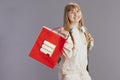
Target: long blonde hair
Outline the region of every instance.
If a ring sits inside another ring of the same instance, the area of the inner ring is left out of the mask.
[[[81,10],[78,4],[76,3],[70,2],[72,3],[70,3],[65,6],[64,13],[64,21],[63,25],[65,30],[68,31],[69,31],[71,37],[73,42],[74,48],[73,46],[73,50],[75,47],[74,40],[72,35],[70,31],[70,21],[68,17],[68,12],[71,11],[71,10],[76,8],[80,10],[81,12]],[[89,53],[89,47],[90,43],[88,35],[90,33],[86,30],[84,33],[86,38],[87,44],[87,50]],[[84,22],[82,12],[81,13],[81,20],[79,22],[78,29],[81,29],[79,28],[84,27]],[[87,64],[87,69],[89,72],[88,66]]]
[[[65,6],[64,13],[64,21],[63,25],[65,30],[70,32],[70,26],[70,21],[68,17],[68,12],[76,8],[80,10],[81,12],[80,6],[76,3],[71,2],[69,3]],[[82,12],[81,13],[81,20],[79,22],[78,28],[79,30],[82,25],[84,28],[84,22]],[[87,30],[85,33],[84,33],[88,44],[89,41],[88,38],[88,34],[89,34]],[[70,34],[73,41],[74,44],[74,40],[71,34],[71,32]]]
[[[81,10],[78,4],[76,3],[71,2],[69,3],[65,6],[64,13],[64,22],[63,27],[64,25],[65,30],[70,31],[70,21],[68,17],[68,12],[76,8],[80,10],[81,12]],[[80,19],[78,28],[81,28],[79,27],[84,26],[83,16],[82,15],[82,11],[81,14],[81,21]]]

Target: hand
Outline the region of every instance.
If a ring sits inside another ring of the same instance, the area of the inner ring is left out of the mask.
[[[89,32],[88,37],[89,42],[90,41],[94,41],[94,39],[90,34]]]
[[[68,35],[69,33],[70,32],[66,31],[63,27],[59,29],[59,32],[62,34]]]
[[[59,33],[63,35],[67,40],[69,36],[69,32],[67,31],[62,27],[58,30]]]

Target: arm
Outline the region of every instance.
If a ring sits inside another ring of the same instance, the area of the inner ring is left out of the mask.
[[[83,27],[82,28],[82,29],[85,34],[86,38],[88,38],[88,46],[87,47],[89,52],[93,47],[94,45],[94,39],[91,34],[90,34],[85,26]]]
[[[88,45],[88,49],[89,51],[93,48],[94,44],[94,40],[90,41]]]
[[[65,58],[70,58],[72,56],[72,52],[73,44],[71,37],[68,31],[64,30],[64,28],[60,28],[59,32],[64,36],[66,37],[67,36],[68,37],[65,44],[64,45],[63,50],[62,54],[63,52],[63,56],[67,57]]]
[[[65,44],[64,43],[63,54],[66,58],[70,58],[72,55],[73,42],[72,41],[70,36],[69,36]]]

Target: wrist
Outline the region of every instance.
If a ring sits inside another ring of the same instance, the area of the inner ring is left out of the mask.
[[[63,34],[63,35],[67,40],[69,36],[69,34]]]

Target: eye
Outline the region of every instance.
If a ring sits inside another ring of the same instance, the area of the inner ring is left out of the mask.
[[[70,10],[70,14],[73,14],[75,12],[71,11]]]

